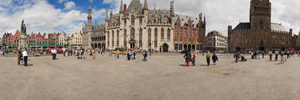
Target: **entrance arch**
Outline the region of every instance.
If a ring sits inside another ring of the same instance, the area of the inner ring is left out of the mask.
[[[102,47],[100,43],[98,45],[98,49],[102,49],[100,48]]]
[[[164,43],[163,46],[163,52],[168,52],[169,46],[167,43]]]
[[[96,49],[97,48],[97,44],[95,44],[93,49]]]
[[[192,50],[192,46],[190,45],[188,45],[188,50]]]
[[[137,42],[133,39],[132,38],[129,42],[130,46],[130,49],[135,49],[136,43]]]

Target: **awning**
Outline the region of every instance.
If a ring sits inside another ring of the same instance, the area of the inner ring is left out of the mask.
[[[19,44],[3,44],[3,46],[15,47],[19,46]]]
[[[29,47],[63,47],[63,45],[57,44],[28,44]]]

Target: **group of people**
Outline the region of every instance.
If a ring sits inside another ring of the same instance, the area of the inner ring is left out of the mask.
[[[285,61],[292,56],[296,55],[300,56],[300,52],[298,51],[288,51],[290,50],[285,51],[281,51],[275,50],[277,51],[271,51],[267,52],[263,51],[257,51],[251,52],[253,51],[248,52],[251,54],[251,59],[260,59],[260,57],[261,55],[263,59],[265,55],[269,55],[269,60],[272,61],[273,59],[273,55],[275,55],[275,61],[278,61],[279,60],[279,56],[280,56],[280,60],[281,64],[284,64]],[[286,60],[284,57],[286,54]]]
[[[191,52],[190,50],[188,51],[187,51],[183,57],[185,58],[185,62],[186,62],[188,68],[190,65],[190,63],[191,61],[194,67],[196,63],[196,58],[195,53],[192,57]],[[211,58],[213,60],[213,64],[216,65],[217,60],[218,62],[218,57],[214,52],[212,56],[209,50],[206,55],[207,66],[211,66],[210,65]]]
[[[127,54],[127,60],[130,61],[131,59],[134,60],[136,59],[137,52],[135,51],[129,51]],[[143,61],[147,61],[147,55],[148,57],[147,51],[143,51],[142,54],[143,52],[143,58],[144,56]],[[117,51],[117,55],[119,59],[119,51]]]
[[[27,64],[28,58],[28,52],[26,48],[25,47],[22,51],[22,47],[21,49],[20,47],[17,53],[18,60],[17,61],[17,62],[20,67],[21,63],[21,60],[23,60],[25,68],[27,65],[28,67],[28,62]]]

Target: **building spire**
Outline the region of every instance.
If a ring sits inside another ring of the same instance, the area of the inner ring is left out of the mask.
[[[106,12],[105,21],[108,21],[108,9],[106,9]]]
[[[121,0],[120,9],[120,13],[123,13],[124,12],[123,1],[124,0]]]
[[[89,9],[91,9],[91,6],[89,4]]]
[[[110,17],[112,17],[113,13],[113,9],[111,7],[110,9]]]
[[[144,3],[144,10],[148,10],[148,7],[147,0],[145,0]]]
[[[175,16],[174,7],[174,1],[172,0],[170,3],[170,11],[172,16],[174,17]]]

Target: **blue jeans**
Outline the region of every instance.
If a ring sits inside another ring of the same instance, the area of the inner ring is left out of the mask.
[[[144,61],[146,61],[146,57],[144,57]]]
[[[117,58],[119,58],[119,54],[117,54]]]
[[[193,66],[195,66],[195,60],[192,61]]]

